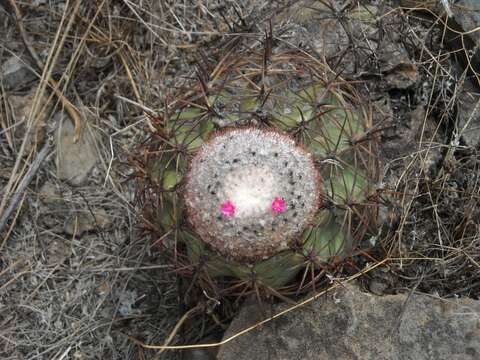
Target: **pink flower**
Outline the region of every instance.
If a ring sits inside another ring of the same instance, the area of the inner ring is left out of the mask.
[[[286,204],[284,199],[280,197],[275,197],[271,205],[272,210],[276,213],[282,213],[286,211]]]
[[[235,213],[235,206],[229,199],[221,204],[220,209],[221,214],[225,217],[232,217]]]

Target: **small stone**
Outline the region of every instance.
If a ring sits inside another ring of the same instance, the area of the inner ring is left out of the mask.
[[[216,360],[216,358],[214,354],[211,353],[213,352],[206,349],[192,349],[194,350],[189,350],[185,352],[185,359],[194,360]]]
[[[45,5],[47,2],[47,0],[33,0],[32,2],[32,6],[38,6]]]
[[[62,198],[57,188],[54,184],[50,182],[46,182],[40,189],[38,193],[39,198],[46,204],[53,203],[54,203],[62,199]]]
[[[33,146],[39,145],[44,142],[46,122],[50,111],[50,107],[47,103],[47,96],[44,94],[40,95],[38,109],[35,116],[32,117],[33,123],[28,134],[26,134],[31,111],[37,96],[36,93],[38,88],[34,87],[26,95],[12,95],[8,97],[8,101],[11,107],[13,119],[17,124],[14,130],[14,134],[19,147],[25,136],[28,136],[24,153],[25,156],[28,155]]]
[[[458,136],[459,134],[467,146],[472,147],[476,147],[480,146],[480,91],[474,87],[470,81],[466,80],[463,88],[458,97],[458,108],[456,125]]]
[[[401,63],[391,70],[385,74],[385,79],[389,89],[406,89],[416,84],[418,77],[418,73],[416,67],[413,63]]]
[[[384,295],[385,291],[388,288],[388,284],[385,282],[379,279],[372,279],[369,284],[369,289],[373,294],[381,296]]]
[[[7,91],[9,90],[20,87],[35,79],[36,77],[35,73],[28,68],[24,61],[17,56],[10,56],[6,61],[2,63],[0,72],[2,80],[3,85]]]
[[[119,306],[118,311],[122,316],[126,316],[137,315],[141,312],[136,307],[136,303],[138,299],[137,291],[135,290],[125,290],[120,293],[119,298]]]
[[[73,353],[73,358],[76,360],[85,360],[89,358],[82,352],[80,351],[75,351],[74,355]]]
[[[417,68],[412,62],[403,44],[397,42],[383,41],[379,47],[378,55],[380,64],[380,70],[384,76],[384,78],[386,85],[386,89],[406,89],[416,84],[418,76]]]
[[[103,281],[95,290],[95,292],[99,295],[103,296],[108,294],[111,292],[111,288],[110,284],[106,281]]]
[[[90,231],[96,231],[103,228],[107,226],[112,222],[109,216],[104,209],[93,210],[93,214],[88,210],[83,211],[75,214],[69,218],[65,224],[64,230],[66,234],[71,235],[80,236],[84,233]]]
[[[480,26],[480,3],[476,0],[459,0],[450,6],[453,16],[449,18],[447,23],[448,29],[452,29],[455,31],[447,31],[446,36],[446,43],[455,51],[459,61],[464,69],[480,71],[480,33],[478,29]],[[459,37],[459,32],[467,34]]]
[[[455,6],[452,7],[453,14],[455,19],[463,26],[464,30],[469,33],[468,35],[475,41],[477,45],[480,45],[480,31],[473,31],[480,26],[480,3],[476,0],[460,0],[455,2]]]
[[[420,294],[405,294],[378,296],[362,292],[356,285],[344,284],[337,289],[301,308],[295,309],[221,346],[217,359],[222,360],[272,359],[281,360],[297,359],[310,360],[351,360],[355,359],[370,360],[398,360],[407,359],[418,360],[427,359],[448,360],[453,359],[472,360],[480,358],[480,302],[472,299],[442,299]],[[262,317],[257,304],[246,304],[224,335],[224,340],[258,322]],[[291,305],[283,304],[272,307],[273,314],[283,310]]]
[[[56,161],[57,167],[57,177],[61,180],[65,180],[74,185],[82,185],[86,180],[97,161],[98,156],[95,145],[95,139],[91,132],[92,130],[88,125],[87,121],[83,121],[81,131],[80,137],[76,143],[74,142],[75,130],[71,120],[66,115],[62,117],[58,131],[57,142],[57,157]],[[81,120],[85,120],[84,116]]]
[[[431,143],[444,143],[444,139],[441,133],[437,129],[438,125],[433,117],[427,115],[426,108],[422,105],[418,105],[413,111],[397,116],[395,113],[395,108],[389,99],[384,99],[375,103],[378,120],[383,119],[391,125],[387,127],[382,134],[380,157],[383,163],[396,163],[386,172],[386,176],[381,180],[385,185],[395,187],[397,182],[401,178],[405,168],[411,160],[409,157],[412,153],[412,149],[423,150],[425,153],[421,163],[415,165],[423,168],[421,170],[426,176],[434,176],[437,165],[442,157],[442,153],[441,148],[432,146]],[[403,163],[405,167],[400,166]]]
[[[46,264],[50,266],[58,265],[62,263],[70,256],[71,252],[71,246],[65,241],[61,239],[54,238],[47,241],[47,244],[45,254]]]

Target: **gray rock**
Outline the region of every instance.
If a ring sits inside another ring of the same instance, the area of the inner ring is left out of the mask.
[[[384,281],[380,279],[372,279],[369,283],[369,291],[376,295],[384,295],[386,289],[388,289],[388,284]]]
[[[217,356],[218,348],[214,347],[210,347],[206,348],[201,348],[184,350],[182,359],[189,360],[216,360]],[[217,343],[222,339],[215,335],[210,335],[200,340],[199,343],[205,344],[212,343]]]
[[[342,74],[350,74],[356,72],[358,66],[362,67],[367,62],[363,54],[356,52],[351,45],[350,35],[355,36],[355,40],[362,44],[362,47],[369,48],[363,41],[363,37],[373,38],[376,29],[371,25],[375,22],[376,8],[371,9],[372,13],[365,16],[357,11],[348,12],[348,16],[342,17],[344,22],[338,21],[335,15],[336,11],[340,12],[344,6],[339,2],[322,2],[314,0],[302,0],[289,7],[273,19],[273,24],[281,24],[288,30],[283,36],[291,43],[302,48],[306,47],[315,53],[321,59],[325,59],[331,67],[341,62],[341,68]],[[369,45],[376,50],[377,43],[373,40]]]
[[[354,285],[346,285],[308,305],[290,312],[274,320],[227,343],[220,348],[217,360],[256,360],[264,359],[287,360],[299,359],[312,360],[359,360],[399,360],[448,359],[467,360],[480,359],[480,302],[471,299],[445,300],[426,295],[408,294],[377,296],[362,292]],[[233,322],[225,335],[224,339],[254,324],[261,318],[257,305],[247,305]],[[286,304],[273,307],[275,313],[288,307]]]
[[[480,146],[480,91],[475,87],[469,81],[465,81],[463,88],[458,97],[458,101],[456,125],[456,132],[463,140],[468,147],[476,147]]]
[[[9,90],[14,88],[19,87],[35,79],[36,77],[35,73],[31,70],[29,68],[21,59],[16,56],[11,56],[2,63],[0,73],[1,79],[6,90]]]
[[[447,33],[447,38],[449,46],[456,51],[457,57],[464,70],[468,70],[467,74],[471,74],[472,69],[477,72],[480,71],[480,31],[474,31],[480,27],[480,2],[477,0],[461,0],[456,2],[452,8],[453,16],[449,21],[449,26],[455,30]],[[472,80],[466,80],[458,97],[458,109],[456,125],[456,134],[460,135],[467,146],[472,147],[476,147],[480,146],[480,93],[478,81],[472,77]],[[458,31],[469,33],[465,36],[459,36]]]
[[[311,50],[319,59],[324,60],[337,72],[347,76],[352,75],[367,74],[381,76],[385,81],[385,88],[390,89],[405,89],[414,85],[418,77],[416,66],[410,59],[407,51],[402,43],[401,37],[398,33],[398,20],[390,8],[383,4],[377,6],[369,5],[355,6],[348,10],[349,2],[330,1],[326,2],[311,0],[303,0],[297,2],[273,19],[275,24],[282,24],[287,30],[284,35],[294,45]],[[381,30],[378,23],[381,19]],[[340,21],[338,14],[342,14]],[[382,36],[386,32],[389,36]]]
[[[405,48],[401,44],[388,41],[382,41],[378,49],[378,54],[380,65],[380,70],[384,77],[386,89],[406,89],[416,84],[418,77],[418,73],[415,64],[411,61]]]
[[[381,142],[379,155],[381,160],[384,165],[386,176],[382,180],[387,187],[394,188],[398,187],[398,182],[405,170],[405,167],[411,167],[411,153],[417,151],[423,151],[422,156],[422,161],[414,166],[421,167],[418,171],[422,171],[426,175],[433,177],[436,171],[436,167],[442,156],[441,147],[431,145],[434,144],[444,144],[445,140],[442,135],[437,129],[437,124],[435,119],[427,115],[425,106],[419,105],[412,111],[405,113],[399,113],[397,105],[393,104],[389,98],[383,98],[374,103],[375,112],[374,116],[377,123],[389,124],[382,134],[385,140]]]
[[[480,71],[480,31],[474,29],[480,28],[480,2],[477,0],[461,0],[456,2],[454,6],[451,7],[453,15],[448,22],[448,27],[456,31],[449,31],[446,35],[447,42],[457,53],[456,55],[465,69],[472,67],[476,72]],[[467,33],[467,36],[460,36],[459,32]]]
[[[455,2],[455,5],[452,7],[454,19],[460,24],[465,32],[469,32],[469,36],[479,47],[480,43],[480,31],[471,31],[480,27],[480,3],[476,0],[460,0]]]
[[[73,185],[80,185],[84,183],[97,161],[97,151],[95,145],[95,138],[92,134],[87,121],[83,121],[82,126],[81,135],[78,141],[74,143],[74,126],[68,116],[64,115],[61,120],[57,135],[57,156],[56,160],[57,168],[57,177],[61,180],[66,180]]]
[[[186,351],[185,351],[184,355],[184,359],[193,360],[216,360],[215,355],[211,354],[213,353],[207,349],[194,349]]]

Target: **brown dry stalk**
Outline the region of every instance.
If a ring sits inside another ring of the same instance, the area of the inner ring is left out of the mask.
[[[159,355],[164,352],[167,348],[166,348],[171,342],[185,321],[193,314],[203,309],[204,309],[204,305],[199,304],[198,305],[186,312],[177,323],[166,340],[164,344],[164,348],[160,350]]]
[[[48,83],[47,79],[50,79],[53,70],[53,66],[58,58],[60,51],[60,47],[55,48],[57,41],[61,41],[63,43],[73,23],[82,1],[78,0],[77,1],[71,13],[70,18],[64,30],[63,36],[60,38],[61,29],[63,22],[67,15],[66,10],[64,13],[61,24],[58,30],[47,62],[49,65],[42,69],[42,78],[35,97],[34,103],[27,122],[27,133],[29,133],[38,114],[38,99],[45,90],[45,88]],[[27,172],[28,162],[22,162],[22,158],[25,151],[28,137],[24,137],[19,151],[9,180],[4,189],[3,195],[4,195],[0,202],[0,213],[2,216],[6,216],[4,211],[10,197],[13,189],[19,186],[19,184],[22,180],[22,175]],[[17,8],[14,0],[9,0],[14,8]],[[20,169],[22,163],[24,164],[21,170]],[[21,14],[16,12],[16,16]],[[29,157],[33,154],[31,153]]]
[[[74,142],[77,142],[80,136],[81,128],[81,118],[76,108],[63,94],[60,90],[57,82],[49,76],[47,80],[50,84],[51,88],[59,99],[64,107],[75,127],[74,138]],[[18,28],[24,43],[31,56],[35,61],[36,65],[42,73],[44,69],[44,65],[36,51],[30,43],[29,38],[22,21],[23,16],[15,0],[8,0],[14,10]],[[78,1],[73,11],[72,16],[74,16],[78,10],[81,1]]]

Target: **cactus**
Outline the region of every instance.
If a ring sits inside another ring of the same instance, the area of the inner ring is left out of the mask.
[[[338,261],[353,252],[375,222],[376,208],[374,200],[378,163],[369,110],[353,87],[334,74],[326,65],[301,52],[286,50],[271,55],[268,51],[238,50],[210,66],[202,66],[196,83],[190,84],[187,94],[171,103],[162,118],[156,123],[157,131],[149,142],[143,170],[143,197],[149,223],[161,236],[175,244],[177,258],[204,287],[218,290],[218,284],[229,284],[233,290],[239,283],[251,288],[263,287],[277,293],[279,289],[304,282],[306,273]]]
[[[192,159],[185,188],[185,200],[188,219],[192,225],[195,232],[202,239],[226,257],[248,263],[252,263],[269,257],[280,251],[288,249],[290,240],[301,234],[316,214],[320,195],[319,176],[310,154],[300,147],[287,135],[269,130],[252,128],[238,128],[222,132],[206,143]]]

